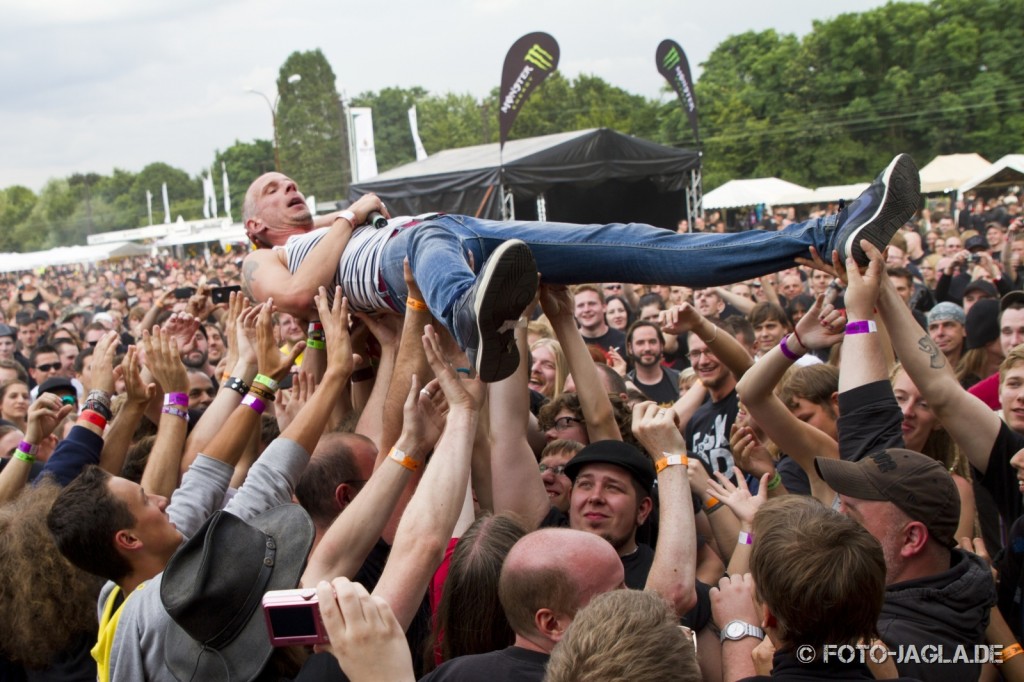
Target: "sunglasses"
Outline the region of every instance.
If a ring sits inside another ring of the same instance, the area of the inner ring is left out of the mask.
[[[566,468],[564,464],[552,466],[547,465],[543,464],[539,464],[539,470],[541,474],[545,473],[547,471],[551,471],[554,475],[558,475],[563,474]]]
[[[571,428],[573,423],[584,423],[584,420],[569,416],[565,416],[557,419],[554,421],[553,428],[558,431],[562,431]]]
[[[35,368],[38,371],[46,372],[58,370],[62,366],[60,362],[40,365]]]

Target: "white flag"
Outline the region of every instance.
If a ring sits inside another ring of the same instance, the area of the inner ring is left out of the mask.
[[[152,203],[153,195],[147,188],[146,192],[148,221],[149,226],[153,224],[152,207]]]
[[[164,221],[165,224],[169,224],[171,221],[169,206],[168,194],[166,182],[162,184],[162,196],[165,216]]]
[[[210,206],[211,202],[210,189],[210,178],[207,174],[202,176],[203,198],[203,214],[205,219],[210,219],[211,215]]]
[[[415,105],[408,110],[408,116],[412,135],[416,153],[416,161],[422,161],[428,157],[419,134],[417,116],[417,111]]]
[[[227,218],[231,220],[231,210],[228,177],[226,170],[226,166],[225,162],[222,162],[223,184],[224,204],[224,211]]]
[[[355,177],[352,182],[358,182],[372,177],[378,174],[375,151],[372,117],[372,109],[365,107],[354,107],[350,109],[355,146]]]

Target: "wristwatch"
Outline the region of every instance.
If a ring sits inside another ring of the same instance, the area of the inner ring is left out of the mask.
[[[730,640],[737,641],[749,637],[754,637],[764,640],[765,634],[762,629],[741,620],[733,620],[726,624],[725,627],[721,630],[720,641]]]

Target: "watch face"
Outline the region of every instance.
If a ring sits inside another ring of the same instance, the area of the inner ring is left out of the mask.
[[[738,638],[744,635],[745,629],[743,623],[733,621],[735,622],[728,623],[726,630],[726,635],[731,638]]]

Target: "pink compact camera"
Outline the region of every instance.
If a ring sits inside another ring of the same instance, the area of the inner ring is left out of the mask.
[[[304,646],[329,643],[329,639],[321,617],[316,590],[311,588],[303,589],[273,590],[267,592],[262,599],[262,606],[271,644],[276,647],[300,645]]]

